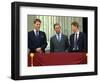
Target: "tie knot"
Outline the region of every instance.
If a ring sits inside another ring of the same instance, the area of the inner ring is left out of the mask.
[[[38,33],[38,31],[35,32]]]
[[[60,34],[61,33],[57,33],[58,37]]]

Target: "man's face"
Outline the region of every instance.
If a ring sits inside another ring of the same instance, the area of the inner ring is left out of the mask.
[[[58,25],[54,27],[56,28],[54,29],[56,33],[60,33],[61,29],[62,28]]]
[[[72,25],[72,30],[73,32],[77,32],[78,29],[77,26]]]
[[[41,24],[41,23],[37,21],[38,22],[34,23],[34,28],[38,31],[39,31]]]

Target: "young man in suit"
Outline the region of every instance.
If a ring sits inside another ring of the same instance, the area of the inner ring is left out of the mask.
[[[54,23],[54,29],[56,33],[55,35],[51,37],[50,42],[50,52],[63,52],[67,50],[69,46],[68,37],[62,33],[61,32],[61,28],[60,24],[56,23],[55,25]]]
[[[83,32],[79,32],[79,24],[76,22],[72,22],[71,25],[73,33],[73,34],[70,35],[70,46],[69,51],[79,52],[83,52],[86,51],[86,36]]]
[[[33,27],[34,25],[34,29],[32,31],[28,32],[28,47],[30,50],[30,52],[37,53],[41,53],[45,52],[45,49],[47,45],[47,41],[45,32],[40,31],[41,21],[40,19],[35,19],[34,22]]]

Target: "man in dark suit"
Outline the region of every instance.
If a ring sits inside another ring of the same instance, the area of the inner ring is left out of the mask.
[[[79,24],[76,22],[72,22],[71,27],[72,25],[72,30],[74,33],[70,35],[70,46],[69,51],[80,52],[85,52],[87,50],[86,47],[86,36],[83,32],[79,32]]]
[[[45,32],[43,32],[39,30],[41,25],[41,20],[39,19],[35,19],[34,22],[34,29],[32,31],[28,32],[28,47],[30,50],[30,52],[37,53],[41,53],[45,52],[45,49],[47,45],[46,35]]]
[[[50,52],[63,52],[67,50],[69,46],[68,37],[65,35],[61,33],[61,28],[60,24],[56,23],[55,25],[54,23],[54,29],[56,33],[55,35],[51,37],[50,42]]]

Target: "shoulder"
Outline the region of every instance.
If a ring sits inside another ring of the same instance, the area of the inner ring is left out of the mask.
[[[44,34],[46,33],[42,31],[38,31],[42,34]]]
[[[40,31],[38,32],[43,33],[44,33],[46,32]]]
[[[49,39],[52,39],[56,37],[56,35],[54,35]]]
[[[27,33],[32,33],[34,31],[32,30]]]
[[[64,34],[62,34],[63,37],[68,38],[68,36]]]
[[[83,36],[85,36],[85,33],[83,32],[78,33]]]
[[[31,30],[33,31],[29,31],[28,34],[29,35],[33,33],[35,31]]]
[[[74,33],[73,33],[69,36],[72,37],[74,36]]]

